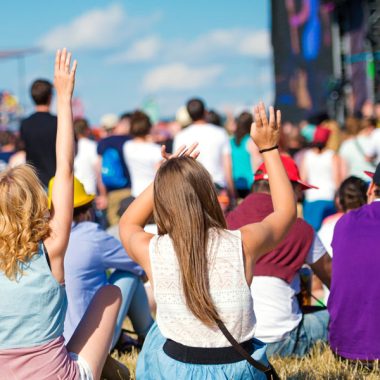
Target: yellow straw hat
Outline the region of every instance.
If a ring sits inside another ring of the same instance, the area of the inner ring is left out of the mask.
[[[91,194],[87,194],[84,188],[84,186],[75,176],[74,178],[74,208],[80,207],[85,205],[91,202],[95,199],[95,195]],[[51,208],[52,194],[52,190],[54,182],[54,177],[50,179],[48,186],[48,203],[49,209]]]

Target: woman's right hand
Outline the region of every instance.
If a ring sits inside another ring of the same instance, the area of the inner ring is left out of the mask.
[[[280,137],[281,117],[281,113],[278,109],[275,116],[274,107],[269,107],[269,122],[268,120],[264,103],[260,101],[259,105],[254,107],[254,123],[252,123],[250,134],[251,138],[259,149],[260,150],[271,148],[278,145]]]

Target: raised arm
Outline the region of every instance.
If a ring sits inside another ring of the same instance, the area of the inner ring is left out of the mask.
[[[63,269],[63,261],[69,238],[73,214],[73,170],[74,148],[74,135],[71,102],[74,85],[77,62],[75,60],[70,70],[71,57],[71,53],[63,49],[62,52],[58,50],[56,54],[54,79],[54,83],[57,95],[57,112],[58,120],[56,144],[56,160],[57,164],[56,169],[55,178],[52,190],[51,218],[50,225],[52,232],[50,237],[46,239],[45,243],[49,256],[53,273],[58,281],[63,281],[64,276]]]
[[[256,121],[252,124],[251,133],[251,137],[262,153],[263,158],[268,174],[271,193],[274,211],[261,222],[247,225],[240,229],[242,236],[244,253],[247,259],[255,261],[261,256],[274,248],[284,237],[294,221],[296,217],[296,204],[293,190],[281,160],[277,147],[279,141],[281,121],[281,114],[278,110],[276,118],[273,107],[270,107],[269,112],[270,116],[268,121],[264,104],[260,103],[255,109],[254,116]]]
[[[152,280],[150,273],[149,246],[149,242],[153,235],[144,231],[144,227],[153,212],[153,182],[136,198],[123,214],[119,222],[119,234],[123,245],[129,256],[135,261],[143,267],[150,280]],[[165,146],[162,147],[162,155],[164,159],[169,159],[172,157],[177,157],[184,154],[195,158],[200,154],[195,151],[198,144],[194,143],[188,150],[185,146],[181,146],[173,155],[168,155],[165,151]]]

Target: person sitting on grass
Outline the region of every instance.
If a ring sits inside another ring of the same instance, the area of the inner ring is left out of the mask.
[[[98,224],[93,221],[94,217],[93,203],[95,196],[86,193],[84,186],[78,179],[74,178],[74,213],[70,237],[65,257],[65,281],[68,304],[65,320],[64,333],[65,340],[68,342],[86,311],[91,301],[98,289],[107,284],[113,284],[120,288],[123,298],[115,329],[111,347],[115,347],[120,337],[121,339],[119,346],[122,346],[122,325],[127,314],[130,318],[141,345],[153,321],[149,310],[149,306],[141,278],[144,274],[143,269],[130,258],[119,241],[104,231]],[[51,191],[55,182],[53,178],[49,184],[49,201],[51,198]],[[107,273],[109,269],[114,270],[108,278]]]
[[[301,218],[297,218],[284,240],[269,253],[257,261],[253,270],[254,276],[251,287],[255,313],[257,321],[255,336],[267,344],[267,356],[277,355],[282,356],[305,356],[318,341],[327,341],[328,311],[320,307],[304,311],[297,298],[301,290],[300,276],[299,272],[304,264],[308,264],[320,280],[329,288],[331,277],[331,259],[312,227]],[[270,186],[270,176],[264,163],[256,171],[252,188],[252,193],[245,198],[243,202],[227,215],[227,224],[230,229],[240,228],[246,224],[260,222],[273,212],[272,193]],[[295,200],[302,190],[307,190],[314,187],[301,181],[298,169],[294,161],[288,156],[282,155],[281,159],[293,187]]]
[[[110,285],[103,287],[97,292],[66,347],[62,333],[67,304],[64,282],[64,257],[70,234],[73,204],[73,178],[74,136],[71,103],[77,64],[75,60],[70,70],[71,54],[64,49],[56,53],[54,82],[57,94],[58,122],[56,145],[56,164],[55,180],[51,197],[51,209],[49,213],[47,195],[33,168],[27,165],[20,165],[14,168],[8,169],[0,174],[0,374],[2,379],[17,379],[40,380],[56,379],[75,380],[99,380],[111,343],[115,325],[121,302],[121,293],[118,287]]]
[[[264,105],[260,104],[255,111],[255,122],[252,126],[251,136],[261,151],[269,173],[274,206],[274,211],[260,223],[250,224],[234,231],[229,231],[218,201],[212,178],[205,168],[194,159],[198,156],[195,143],[188,148],[182,146],[171,157],[162,149],[165,161],[158,170],[154,182],[127,208],[120,221],[120,237],[125,248],[131,257],[143,267],[152,284],[157,305],[156,323],[151,327],[137,362],[136,378],[145,380],[172,379],[265,379],[269,376],[275,376],[265,356],[265,345],[254,338],[255,326],[255,314],[249,286],[252,281],[254,264],[259,258],[278,244],[291,226],[296,216],[295,201],[290,183],[282,164],[278,150],[280,123],[280,111],[275,118],[274,108],[270,107],[270,116],[268,121]],[[158,228],[158,236],[145,232],[143,228],[153,211]]]
[[[368,204],[362,206],[343,215],[336,224],[332,241],[333,255],[332,264],[333,274],[328,303],[328,309],[330,314],[329,335],[329,341],[332,351],[341,357],[351,360],[373,361],[380,359],[380,331],[378,327],[380,319],[379,297],[380,293],[380,282],[379,278],[380,256],[380,164],[378,164],[374,173],[366,172],[372,180],[367,192]]]

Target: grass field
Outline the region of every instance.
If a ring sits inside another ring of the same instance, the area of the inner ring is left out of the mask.
[[[282,379],[299,380],[312,380],[317,379],[330,380],[334,379],[351,380],[376,380],[380,379],[380,370],[378,361],[374,366],[374,370],[370,371],[361,365],[354,366],[336,359],[328,347],[321,345],[314,349],[308,357],[300,359],[293,358],[285,359],[277,358],[270,360]],[[120,357],[116,358],[127,366],[131,373],[131,379],[135,379],[135,367],[138,354],[135,350],[131,354],[127,354]]]

